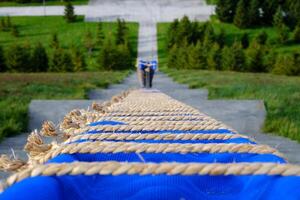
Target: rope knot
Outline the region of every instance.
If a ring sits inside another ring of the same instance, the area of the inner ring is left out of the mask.
[[[0,170],[7,172],[12,172],[21,171],[27,164],[26,162],[20,159],[14,158],[12,158],[4,154],[0,156]]]
[[[34,157],[40,154],[48,151],[52,148],[52,144],[45,144],[40,134],[35,130],[28,136],[26,146],[25,144],[24,150],[32,157]]]
[[[54,137],[58,136],[58,133],[56,128],[53,122],[49,121],[45,121],[42,126],[41,133],[43,136],[50,137]]]

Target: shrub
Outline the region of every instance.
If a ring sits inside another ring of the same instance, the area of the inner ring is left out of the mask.
[[[65,7],[64,16],[65,20],[69,23],[77,21],[76,20],[76,16],[74,10],[74,8],[70,0],[67,0],[66,3]]]
[[[225,46],[222,50],[222,70],[230,70],[234,68],[235,63],[232,49],[229,47]]]
[[[277,56],[277,57],[273,70],[272,68],[272,73],[277,74],[283,75],[287,75],[289,72],[289,70],[288,69],[292,67],[294,63],[293,64],[293,60],[291,56],[284,55],[281,55]]]
[[[31,56],[32,70],[34,72],[44,72],[48,71],[49,66],[48,63],[49,62],[48,57],[46,50],[41,43],[37,43],[33,50],[32,57]]]
[[[278,38],[281,44],[284,44],[288,41],[289,37],[289,28],[285,25],[283,24],[280,28],[279,26],[278,33]]]
[[[6,56],[6,61],[9,71],[16,72],[30,72],[31,70],[30,48],[24,45],[22,45],[16,44],[8,48],[8,50]]]
[[[176,44],[174,44],[169,51],[168,56],[167,64],[168,68],[173,68],[178,69],[177,66],[178,50],[178,48]]]
[[[118,54],[116,46],[112,41],[113,40],[109,37],[107,37],[104,42],[103,48],[102,48],[100,52],[97,60],[99,67],[99,69],[108,70],[112,70],[117,68],[117,60],[122,58],[117,58]]]

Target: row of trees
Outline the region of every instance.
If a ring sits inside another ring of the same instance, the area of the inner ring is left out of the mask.
[[[234,44],[228,44],[226,41],[227,36],[225,31],[223,29],[217,34],[210,23],[201,24],[194,22],[190,22],[188,18],[185,17],[179,21],[175,20],[170,27],[168,33],[168,39],[167,48],[169,52],[168,57],[168,67],[179,69],[199,69],[222,70],[229,70],[245,72],[273,72],[279,74],[296,75],[300,75],[300,62],[296,52],[293,56],[279,56],[272,50],[268,44],[268,35],[266,32],[262,32],[255,37],[251,42],[247,33],[243,34],[241,38],[235,40]]]
[[[276,15],[280,15],[284,17],[284,21],[288,26],[293,27],[300,23],[300,16],[299,12],[300,8],[300,0],[286,0],[282,1],[274,0],[263,0],[265,1],[257,0],[219,0],[217,3],[216,12],[219,19],[223,22],[231,23],[235,23],[239,27],[244,28],[263,25],[272,25]]]
[[[132,67],[135,55],[131,48],[129,41],[128,32],[129,31],[125,21],[118,19],[117,24],[117,30],[115,35],[110,34],[106,35],[103,30],[102,23],[98,23],[96,37],[88,30],[83,38],[83,45],[80,45],[72,47],[63,48],[56,33],[52,35],[48,50],[40,42],[34,45],[26,44],[15,44],[5,49],[5,52],[1,46],[0,49],[0,71],[3,72],[9,71],[10,72],[72,72],[83,71],[87,69],[86,57],[92,58],[96,57],[96,63],[99,70],[123,70]],[[97,49],[96,55],[94,54]],[[84,48],[87,51],[83,51]]]
[[[45,48],[41,43],[38,43],[33,46],[26,44],[16,44],[9,47],[5,53],[2,47],[0,49],[0,71],[3,72],[9,71],[10,72],[45,72],[49,71],[54,72],[65,72],[82,71],[86,70],[86,63],[84,57],[84,55],[80,49],[75,47],[70,50],[65,50],[61,48],[54,49],[51,55],[48,54]]]

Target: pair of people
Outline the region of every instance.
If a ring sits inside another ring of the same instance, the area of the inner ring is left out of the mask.
[[[139,80],[141,85],[141,87],[146,88],[152,88],[152,83],[155,71],[156,71],[157,67],[157,61],[153,60],[154,61],[149,61],[139,60],[138,63],[138,68],[137,66]]]

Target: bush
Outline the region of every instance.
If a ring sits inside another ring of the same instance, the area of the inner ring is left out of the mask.
[[[8,49],[6,56],[7,68],[8,66],[9,71],[16,72],[28,72],[32,71],[31,68],[30,49],[30,48],[24,45],[15,44]]]
[[[231,49],[233,58],[232,59],[233,61],[231,70],[238,71],[245,71],[247,70],[246,63],[246,57],[243,49],[241,44],[237,42],[236,42],[232,45]]]
[[[48,71],[49,66],[48,63],[49,62],[48,57],[46,50],[41,43],[37,43],[37,44],[33,50],[32,57],[31,56],[32,70],[34,72],[44,72]]]
[[[234,68],[235,64],[233,53],[232,49],[229,47],[225,46],[222,50],[222,70],[230,70]]]
[[[174,44],[169,51],[168,56],[167,64],[168,68],[172,68],[179,69],[177,65],[178,53],[178,48],[176,44]]]
[[[74,10],[74,8],[70,0],[67,0],[66,3],[65,7],[64,16],[65,20],[69,23],[77,21],[76,20],[76,16]]]
[[[195,45],[190,45],[188,52],[188,61],[189,69],[206,69],[207,67],[207,63],[206,54],[203,50],[203,48],[200,42],[199,42]]]
[[[283,26],[279,27],[278,32],[278,38],[281,44],[284,44],[288,41],[289,37],[289,28],[285,25],[281,25]]]
[[[118,18],[117,21],[117,29],[115,37],[116,39],[116,43],[117,45],[121,44],[125,44],[125,43],[127,40],[127,34],[128,28],[127,28],[125,20],[122,20]]]

